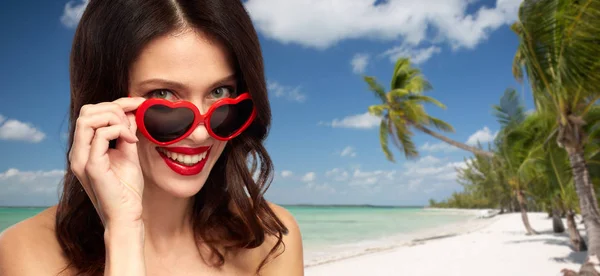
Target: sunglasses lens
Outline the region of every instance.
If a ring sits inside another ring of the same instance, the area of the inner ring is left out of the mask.
[[[160,142],[166,142],[174,140],[178,138],[187,132],[191,128],[194,121],[194,112],[188,108],[171,108],[164,105],[153,105],[145,111],[144,120],[145,127],[149,134],[155,139]]]
[[[217,136],[224,137],[228,137],[236,132],[250,119],[253,109],[253,102],[249,99],[247,99],[235,104],[222,105],[215,110],[211,116],[210,123],[212,130]]]

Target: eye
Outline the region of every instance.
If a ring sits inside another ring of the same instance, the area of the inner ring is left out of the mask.
[[[211,92],[211,97],[215,99],[220,99],[230,97],[235,93],[235,89],[233,87],[229,86],[223,86],[217,88]]]
[[[150,92],[145,95],[146,98],[158,98],[168,100],[173,100],[175,95],[174,93],[168,90],[162,89],[157,89],[159,90],[154,90]]]

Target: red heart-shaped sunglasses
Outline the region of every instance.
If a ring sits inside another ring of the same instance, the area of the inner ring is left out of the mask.
[[[199,124],[203,123],[209,134],[216,139],[223,141],[227,141],[241,134],[252,122],[256,116],[256,111],[252,100],[249,93],[245,92],[234,98],[227,98],[219,100],[212,104],[203,116],[195,105],[188,101],[179,101],[173,102],[168,100],[156,98],[152,98],[145,101],[140,105],[135,113],[136,121],[139,131],[152,142],[161,146],[169,145],[177,142],[189,136]]]

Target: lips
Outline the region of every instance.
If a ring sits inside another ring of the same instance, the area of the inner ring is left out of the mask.
[[[170,158],[157,147],[157,151],[163,160],[170,169],[177,173],[181,175],[188,176],[195,175],[201,172],[209,157],[210,153],[210,147],[200,147],[196,148],[182,147],[170,147],[161,149],[166,150],[180,154],[186,154],[190,155],[199,154],[205,153],[206,155],[202,160],[197,163],[193,165],[186,165],[178,162]]]

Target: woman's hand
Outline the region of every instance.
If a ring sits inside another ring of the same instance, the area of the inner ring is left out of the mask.
[[[76,123],[73,142],[69,155],[71,169],[82,185],[97,211],[106,229],[111,225],[121,225],[125,227],[142,224],[142,196],[144,185],[143,178],[137,152],[136,124],[133,112],[145,99],[140,97],[130,98],[119,98],[112,102],[83,105]],[[118,138],[115,149],[109,149],[109,142]]]

